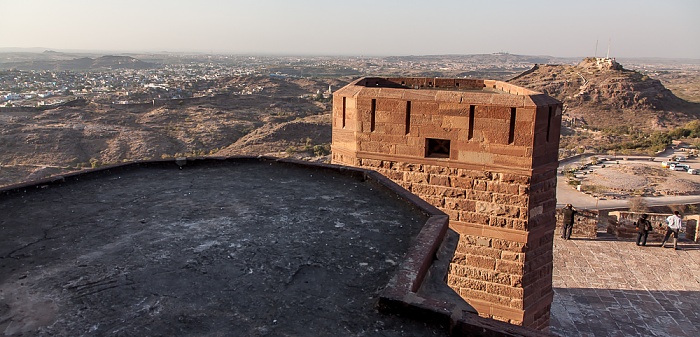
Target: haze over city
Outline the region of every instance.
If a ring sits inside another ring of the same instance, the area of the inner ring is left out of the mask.
[[[340,2],[312,0],[290,1],[273,0],[261,1],[244,0],[230,1],[205,0],[194,3],[180,0],[150,1],[24,0],[20,1],[3,1],[3,19],[0,23],[0,49],[28,48],[91,51],[232,53],[240,54],[351,55],[409,55],[464,54],[507,52],[515,54],[569,57],[593,56],[596,51],[598,56],[605,56],[609,45],[611,57],[700,58],[700,38],[700,2],[689,0],[651,1],[509,1],[367,1]]]

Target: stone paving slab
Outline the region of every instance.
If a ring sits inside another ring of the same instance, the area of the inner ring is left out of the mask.
[[[564,240],[556,236],[554,243],[554,260],[553,285],[555,294],[551,310],[551,332],[563,336],[700,336],[700,245],[689,242],[679,243],[679,250],[660,247],[660,242],[651,242],[645,247],[636,246],[633,241],[620,241],[602,234],[597,240],[580,239]]]

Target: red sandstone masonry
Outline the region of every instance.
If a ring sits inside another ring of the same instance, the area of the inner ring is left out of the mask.
[[[460,241],[451,264],[447,282],[484,316],[543,329],[548,322],[551,299],[551,254],[556,200],[555,196],[558,137],[561,119],[561,103],[539,93],[498,81],[418,78],[364,78],[334,93],[334,106],[345,97],[345,128],[340,128],[342,109],[334,108],[334,136],[332,148],[334,162],[375,169],[449,215],[451,228],[460,234]],[[428,147],[428,138],[450,141],[449,151],[440,158],[431,157],[433,149]],[[373,98],[376,102],[374,131],[370,131],[370,111]],[[406,135],[406,105],[411,101],[410,127]],[[355,142],[347,137],[348,130],[354,134]]]

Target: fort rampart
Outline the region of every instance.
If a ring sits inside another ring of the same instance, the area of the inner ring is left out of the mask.
[[[447,279],[448,284],[483,316],[540,329],[547,328],[552,297],[552,245],[555,226],[556,198],[556,174],[562,104],[546,95],[499,81],[463,79],[417,78],[362,78],[334,92],[332,162],[376,170],[448,214],[450,218],[450,227],[460,235],[458,246],[452,261]]]

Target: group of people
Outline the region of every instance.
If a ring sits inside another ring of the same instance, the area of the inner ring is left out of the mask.
[[[673,247],[676,251],[678,248],[678,240],[679,234],[682,228],[682,217],[678,211],[674,211],[674,214],[666,218],[666,232],[660,247],[666,248],[665,247],[666,242],[673,236]],[[636,243],[639,246],[645,246],[649,232],[653,231],[653,227],[651,223],[648,219],[648,214],[642,214],[640,218],[636,223],[636,229],[638,233]]]
[[[665,248],[666,243],[673,235],[673,247],[676,251],[678,248],[678,241],[679,233],[682,228],[682,217],[678,211],[674,211],[673,215],[666,218],[666,232],[660,247]],[[635,224],[638,235],[636,241],[636,246],[646,246],[647,240],[649,233],[653,231],[653,227],[648,215],[643,213]],[[577,211],[571,204],[567,204],[562,210],[563,220],[562,238],[566,240],[570,240]]]

